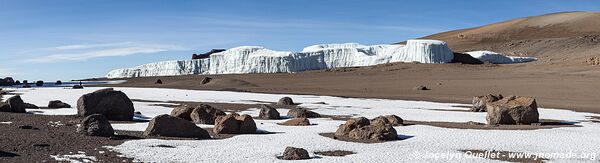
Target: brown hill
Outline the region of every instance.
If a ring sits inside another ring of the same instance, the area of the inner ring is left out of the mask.
[[[450,31],[431,35],[422,38],[442,40],[447,42],[452,50],[459,52],[478,50],[489,50],[503,53],[508,55],[523,56],[531,56],[538,57],[539,61],[535,64],[543,65],[544,68],[565,68],[580,71],[600,63],[600,12],[563,12],[515,19],[479,27]]]

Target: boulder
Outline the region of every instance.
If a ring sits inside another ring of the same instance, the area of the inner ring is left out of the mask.
[[[160,79],[156,79],[158,80],[154,83],[157,84],[163,84],[162,80]]]
[[[351,119],[346,122],[346,123],[339,126],[335,134],[335,137],[348,138],[348,139],[361,140],[379,141],[396,140],[398,136],[396,131],[393,126],[387,123],[383,123],[381,122],[388,121],[387,118],[383,119],[383,117],[374,123],[371,123],[367,118],[361,117]]]
[[[194,123],[215,125],[214,124],[217,117],[226,115],[227,114],[223,111],[219,110],[209,105],[204,104],[200,104],[194,109],[192,111],[190,115],[191,119]]]
[[[189,121],[193,120],[191,118],[191,114],[192,112],[195,108],[193,106],[187,105],[182,105],[173,109],[170,114],[172,116],[184,119]]]
[[[309,119],[305,118],[295,118],[291,119],[282,123],[281,124],[281,125],[294,126],[306,126],[311,125]]]
[[[59,80],[55,82],[55,85],[62,85],[62,81]]]
[[[44,85],[44,82],[40,80],[41,81],[37,81],[36,83],[36,86],[40,87]]]
[[[412,89],[417,90],[429,90],[431,89],[425,86],[421,85],[419,86],[418,86]]]
[[[277,104],[278,105],[294,105],[294,104],[293,100],[289,97],[284,97],[280,99],[279,100]]]
[[[21,85],[21,81],[17,80],[15,81],[15,85]]]
[[[295,108],[288,111],[287,115],[288,117],[297,118],[320,118],[321,116],[321,115],[315,112],[307,110],[306,108],[301,108],[297,107],[299,108]]]
[[[7,112],[20,113],[24,113],[26,112],[25,107],[26,109],[26,105],[18,94],[14,96],[9,98],[4,102],[0,104],[0,112]]]
[[[398,126],[403,125],[403,119],[395,115],[388,115],[384,116],[380,116],[373,119],[372,119],[370,123],[372,124],[377,123],[381,123],[390,125],[394,126]]]
[[[497,101],[503,98],[504,97],[500,94],[496,95],[488,94],[489,95],[481,96],[477,96],[473,98],[472,102],[473,106],[471,107],[470,111],[475,112],[486,112],[486,104],[489,103]]]
[[[55,101],[50,101],[48,105],[48,108],[71,108],[71,105],[70,105],[59,100],[53,100]]]
[[[264,119],[280,119],[280,113],[274,108],[268,105],[261,105],[261,109],[259,114],[259,118]]]
[[[209,77],[204,77],[201,81],[200,83],[203,85],[208,83],[213,79]]]
[[[299,160],[310,159],[310,157],[307,150],[303,149],[304,148],[287,147],[286,148],[281,159],[286,160]]]
[[[217,117],[215,121],[215,127],[213,128],[213,132],[219,134],[249,134],[256,133],[257,128],[255,123],[251,116],[245,114],[243,115],[239,115],[235,113],[231,114]]]
[[[114,130],[111,125],[107,118],[104,115],[100,114],[93,114],[84,118],[81,122],[77,129],[77,132],[88,136],[96,136],[109,137],[114,135]]]
[[[90,93],[84,95],[79,98],[77,103],[78,115],[84,117],[93,114],[102,114],[110,120],[125,121],[129,121],[133,120],[134,111],[134,107],[132,102],[125,93],[120,91],[116,91],[111,88],[106,88],[108,89],[103,89]]]
[[[180,118],[164,114],[165,115],[160,115],[155,117],[151,119],[146,129],[143,133],[143,135],[148,136],[155,136],[176,137],[190,138],[207,139],[211,138],[207,131],[197,126],[193,123],[187,120]]]
[[[85,88],[81,85],[73,85],[72,89],[82,89]]]
[[[487,103],[486,107],[487,111],[487,115],[486,120],[489,125],[508,124],[524,124],[539,123],[539,114],[537,108],[536,100],[532,97],[510,96],[497,101],[491,103]]]

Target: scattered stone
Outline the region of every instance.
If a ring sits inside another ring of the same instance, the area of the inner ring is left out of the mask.
[[[391,125],[384,123],[375,123],[371,124],[369,120],[363,117],[351,119],[344,124],[340,125],[335,134],[335,137],[347,138],[351,139],[360,140],[384,141],[391,140],[397,140],[398,136],[396,131]]]
[[[41,81],[37,81],[36,83],[36,86],[40,87],[44,85],[44,82],[40,80]]]
[[[213,79],[209,77],[205,77],[201,80],[201,84],[203,85],[208,83]]]
[[[22,113],[26,113],[25,107],[26,109],[26,105],[18,94],[14,96],[9,98],[4,102],[0,103],[0,112],[5,112]]]
[[[385,116],[380,116],[375,118],[371,120],[371,124],[377,123],[381,123],[390,125],[395,126],[399,126],[403,125],[403,119],[395,115],[387,115]]]
[[[81,122],[81,123],[77,129],[77,132],[87,136],[96,136],[109,137],[114,135],[114,130],[111,125],[107,118],[104,115],[100,114],[93,114],[84,118]]]
[[[491,103],[487,103],[486,107],[487,111],[487,115],[486,119],[489,125],[508,124],[524,124],[539,123],[539,114],[537,108],[537,104],[535,99],[531,97],[514,96],[510,96],[497,101]]]
[[[500,94],[496,95],[490,94],[483,96],[477,96],[473,98],[472,103],[473,105],[470,111],[475,112],[486,112],[486,104],[489,103],[497,101],[503,98],[504,97]]]
[[[157,84],[163,84],[162,80],[160,79],[156,79],[158,80],[154,83]]]
[[[18,127],[21,129],[39,129],[37,128],[36,128],[30,125],[23,125]]]
[[[294,104],[293,100],[289,97],[284,97],[280,99],[279,100],[277,104],[278,105],[294,105]]]
[[[127,96],[127,95],[120,91],[116,91],[112,88],[108,88],[95,91],[91,93],[86,94],[80,97],[77,104],[78,111],[78,115],[83,117],[94,114],[102,114],[110,120],[125,121],[129,121],[133,120],[134,107],[132,102]]]
[[[214,124],[217,117],[226,115],[227,114],[223,111],[219,110],[209,105],[204,104],[200,104],[194,109],[192,111],[190,115],[191,119],[194,123],[215,125]]]
[[[295,108],[288,111],[287,115],[288,117],[297,118],[320,118],[321,116],[321,115],[315,112],[309,110],[305,108],[303,108],[297,107],[299,108]]]
[[[291,119],[282,123],[281,124],[281,125],[292,126],[306,126],[311,125],[309,119],[305,118],[295,118]]]
[[[50,101],[48,105],[48,108],[71,108],[71,105],[70,105],[59,100],[53,100],[55,101]]]
[[[21,87],[24,88],[30,88],[32,87],[28,84],[25,84]]]
[[[81,85],[73,85],[72,89],[82,89],[85,88]]]
[[[268,105],[263,105],[265,104],[261,105],[261,109],[259,114],[259,118],[264,119],[280,119],[280,113],[274,108]]]
[[[244,114],[245,115],[241,115],[234,113],[231,114],[217,117],[215,121],[215,127],[213,128],[213,132],[217,134],[251,134],[256,133],[257,128],[255,123],[251,116]]]
[[[55,82],[55,85],[62,85],[62,81],[59,80]]]
[[[155,117],[150,121],[148,126],[142,135],[149,136],[155,136],[176,137],[190,138],[205,139],[210,139],[211,137],[207,131],[197,126],[193,123],[184,119],[164,114],[165,115],[160,115]]]
[[[184,119],[189,121],[193,120],[191,118],[191,114],[192,112],[195,108],[189,105],[182,105],[173,109],[170,114],[172,116]]]
[[[310,157],[307,150],[303,149],[304,148],[287,147],[286,148],[281,159],[286,160],[299,160],[310,159]]]
[[[414,90],[429,90],[431,89],[425,86],[421,85],[416,87],[415,86]]]

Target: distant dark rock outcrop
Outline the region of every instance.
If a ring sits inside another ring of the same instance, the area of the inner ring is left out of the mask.
[[[194,54],[192,55],[192,59],[200,59],[209,58],[210,56],[211,55],[215,53],[217,53],[225,51],[225,49],[212,49],[212,50],[206,53],[200,54]]]
[[[13,78],[11,77],[7,77],[3,79],[0,79],[0,86],[11,86],[15,84],[15,82]]]

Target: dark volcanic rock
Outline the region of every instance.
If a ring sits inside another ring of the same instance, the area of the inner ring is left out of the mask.
[[[487,103],[486,107],[487,111],[487,115],[486,119],[489,125],[508,124],[524,124],[539,123],[539,114],[537,108],[537,104],[535,99],[531,97],[514,96],[510,96],[495,102]]]
[[[201,84],[203,85],[208,83],[213,79],[209,77],[205,77],[201,80]]]
[[[217,117],[226,115],[227,114],[223,111],[219,110],[209,105],[203,104],[199,105],[193,109],[190,115],[191,119],[194,123],[205,124],[211,124],[211,125],[215,124],[215,121]]]
[[[14,96],[9,98],[5,101],[6,102],[0,103],[0,112],[9,112],[20,113],[24,113],[26,112],[25,107],[26,109],[26,105],[18,94]]]
[[[85,88],[81,85],[73,85],[72,89],[82,89]]]
[[[239,115],[235,113],[231,114],[217,117],[215,121],[215,127],[213,128],[213,132],[217,134],[251,134],[256,133],[257,128],[255,123],[253,119],[248,115]]]
[[[286,148],[281,159],[286,160],[299,160],[310,159],[310,157],[307,150],[303,149],[304,148],[287,147]]]
[[[431,89],[425,86],[421,85],[416,87],[415,86],[414,90],[429,90]]]
[[[193,123],[184,119],[175,117],[169,115],[163,114],[165,115],[160,115],[155,117],[150,121],[148,126],[142,135],[149,136],[156,136],[177,137],[190,138],[207,139],[211,138],[207,131],[197,126]]]
[[[307,110],[306,108],[302,108],[298,107],[293,109],[292,109],[288,111],[287,115],[288,117],[299,118],[320,118],[321,116],[321,115],[315,112]]]
[[[55,85],[62,85],[62,81],[59,80],[55,82]]]
[[[264,119],[280,119],[280,113],[274,108],[268,105],[261,105],[261,109],[259,114],[259,118]]]
[[[154,83],[157,84],[163,84],[162,80],[160,79],[156,79],[158,80]]]
[[[88,116],[82,120],[80,125],[77,129],[77,132],[84,134],[82,135],[93,136],[98,136],[109,137],[114,135],[114,130],[111,125],[107,118],[103,115],[99,114],[93,114]]]
[[[108,89],[103,89],[90,93],[84,95],[79,98],[77,105],[78,111],[78,115],[84,117],[93,114],[102,114],[110,120],[125,121],[129,121],[133,120],[134,111],[134,107],[132,102],[127,96],[127,95],[120,91],[116,91],[111,88],[106,88]]]
[[[37,81],[36,83],[36,86],[40,87],[44,85],[44,82],[40,80],[41,81]]]
[[[71,108],[71,105],[70,105],[59,100],[53,100],[55,101],[50,101],[48,105],[48,108]]]
[[[472,102],[473,106],[471,107],[470,111],[475,112],[486,112],[487,109],[486,108],[487,103],[489,103],[497,101],[503,98],[502,94],[496,95],[489,94],[485,96],[478,96],[473,98]]]
[[[206,53],[200,54],[194,54],[192,55],[192,59],[200,59],[209,58],[210,56],[211,55],[215,53],[217,53],[225,51],[225,49],[212,49],[212,50]]]
[[[25,103],[25,108],[30,109],[39,109],[39,107],[33,104],[29,103]]]
[[[293,100],[289,97],[285,97],[281,98],[278,102],[277,105],[294,105],[294,104]]]

